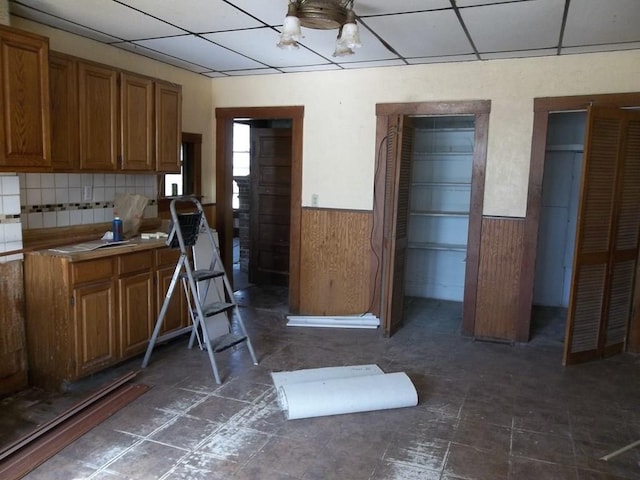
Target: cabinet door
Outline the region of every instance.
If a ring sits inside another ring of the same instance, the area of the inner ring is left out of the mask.
[[[19,32],[8,27],[1,27],[0,32],[0,120],[0,170],[27,171],[40,169],[51,166],[50,149],[49,85],[48,64],[48,42],[46,38]]]
[[[153,86],[153,80],[122,72],[120,90],[121,124],[121,170],[150,171],[154,169],[153,154],[153,109],[154,105]]]
[[[51,134],[51,156],[53,168],[57,170],[73,170],[78,168],[79,161],[78,110],[77,83],[77,71],[76,62],[74,58],[59,53],[51,52],[49,58],[50,94]]]
[[[188,310],[186,299],[181,281],[179,281],[174,289],[167,312],[164,319],[162,328],[160,333],[162,334],[188,326],[189,323]],[[156,273],[157,277],[156,286],[157,284],[157,312],[160,312],[174,272],[175,266],[159,268]]]
[[[180,172],[181,122],[182,99],[180,86],[162,82],[156,82],[155,93],[156,169],[159,172]]]
[[[74,315],[76,330],[75,346],[76,350],[76,373],[78,377],[83,376],[98,370],[115,362],[118,359],[116,317],[115,292],[114,282],[110,280],[75,288],[73,292],[74,304]]]
[[[80,141],[80,169],[85,170],[108,171],[116,170],[117,166],[118,146],[118,105],[117,72],[109,68],[89,63],[78,62],[79,111],[80,121],[79,127]]]
[[[122,357],[128,357],[144,351],[151,334],[155,319],[153,278],[151,272],[146,272],[118,279],[119,285],[120,342],[120,352]]]

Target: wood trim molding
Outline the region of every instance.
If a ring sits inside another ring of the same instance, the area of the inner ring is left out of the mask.
[[[491,105],[491,100],[472,100],[473,101],[428,102],[406,103],[398,103],[376,104],[376,116],[401,115],[456,115],[471,114],[490,113]]]
[[[292,119],[292,163],[290,233],[289,311],[296,313],[300,307],[300,275],[302,178],[303,132],[304,106],[284,106],[282,107],[236,107],[215,109],[216,130],[216,229],[218,233],[223,264],[232,265],[233,236],[227,232],[233,232],[232,196],[233,154],[233,118],[272,119]]]

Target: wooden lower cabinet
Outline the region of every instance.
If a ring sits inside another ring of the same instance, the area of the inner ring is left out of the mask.
[[[158,265],[156,272],[157,303],[156,310],[159,313],[161,309],[179,258],[179,250],[175,249],[162,249],[156,251],[156,265]],[[166,313],[160,333],[161,335],[177,329],[183,328],[189,325],[188,309],[186,296],[180,280],[175,288]]]
[[[72,295],[74,305],[73,312],[73,323],[75,327],[75,337],[74,341],[75,353],[75,376],[81,377],[97,371],[115,362],[118,358],[115,300],[115,290],[113,282],[110,278],[109,280],[82,286],[74,287]]]
[[[119,253],[115,250],[98,258],[92,258],[91,254],[55,255],[45,251],[25,254],[26,330],[30,385],[48,389],[65,389],[69,383],[145,351],[161,305],[175,265],[167,265],[173,254],[158,253],[169,249],[161,247],[135,252]],[[188,316],[183,295],[173,302],[163,332],[167,332],[188,326]],[[157,260],[165,260],[165,265],[158,265]]]

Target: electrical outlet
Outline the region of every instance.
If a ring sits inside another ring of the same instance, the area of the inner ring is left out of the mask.
[[[312,194],[311,199],[311,206],[314,207],[318,207],[319,201],[319,195],[317,194]]]
[[[83,186],[82,193],[82,200],[85,201],[92,201],[93,197],[93,195],[92,186]]]

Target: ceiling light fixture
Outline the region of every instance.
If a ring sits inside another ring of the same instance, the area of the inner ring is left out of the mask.
[[[290,0],[287,14],[284,21],[278,47],[286,49],[299,48],[298,42],[302,36],[301,27],[324,30],[338,29],[338,33],[335,50],[333,56],[339,56],[350,55],[354,53],[354,49],[361,47],[358,27],[356,21],[356,15],[353,9],[353,0]]]

